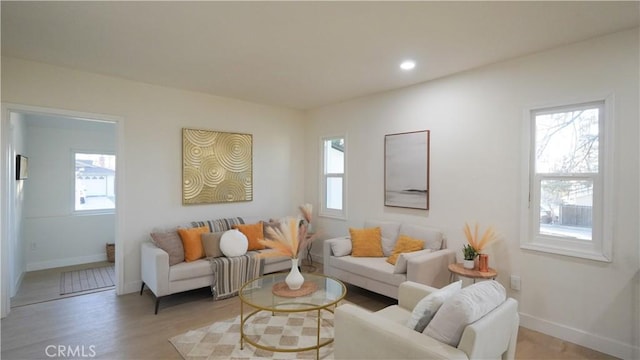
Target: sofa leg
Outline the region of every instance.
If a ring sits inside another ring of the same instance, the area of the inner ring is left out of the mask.
[[[158,297],[156,297],[155,308],[155,315],[157,315],[160,301],[160,298]]]
[[[140,291],[140,295],[144,294],[143,293],[144,287],[145,287],[145,283],[143,281],[142,283],[141,289]]]

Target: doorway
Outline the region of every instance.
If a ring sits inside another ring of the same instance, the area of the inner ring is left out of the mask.
[[[61,267],[70,271],[83,270],[95,264],[99,267],[107,260],[106,243],[116,244],[115,268],[112,277],[118,293],[122,269],[119,252],[118,214],[121,214],[119,195],[122,191],[120,171],[122,167],[122,119],[110,116],[24,106],[3,104],[2,139],[4,182],[2,189],[2,198],[7,199],[2,205],[2,317],[6,316],[10,309],[10,298],[16,295],[21,284],[35,272],[60,272]],[[17,154],[27,158],[28,169],[26,178],[18,180],[14,177],[15,161]],[[64,279],[62,275],[56,281],[63,293]],[[88,201],[102,206],[81,206]],[[92,154],[96,157],[79,157],[78,154]],[[91,281],[99,282],[103,280],[92,275]],[[104,184],[99,192],[97,184]],[[78,284],[85,279],[78,279]]]

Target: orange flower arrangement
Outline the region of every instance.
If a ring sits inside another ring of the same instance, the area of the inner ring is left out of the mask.
[[[265,226],[265,232],[266,238],[259,241],[262,245],[275,250],[271,252],[260,253],[259,257],[286,256],[297,260],[300,250],[305,249],[315,238],[315,234],[308,237],[308,230],[312,217],[312,205],[306,204],[299,207],[302,217],[298,218],[290,216],[280,220],[277,226]]]

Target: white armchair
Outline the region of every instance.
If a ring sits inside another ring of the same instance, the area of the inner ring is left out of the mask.
[[[345,304],[338,307],[335,312],[335,330],[334,353],[336,359],[504,359],[514,359],[519,320],[516,300],[509,298],[496,308],[464,329],[461,339],[457,348],[441,342],[410,328],[405,325],[417,303],[424,297],[437,289],[424,285],[408,281],[400,284],[399,291],[398,305],[393,305],[374,313],[351,304]]]

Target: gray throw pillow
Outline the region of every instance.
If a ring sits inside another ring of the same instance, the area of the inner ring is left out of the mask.
[[[167,232],[157,232],[151,233],[151,237],[154,243],[161,249],[168,253],[169,257],[169,265],[171,266],[180,263],[184,261],[184,249],[182,241],[177,231],[169,231]]]
[[[420,332],[424,331],[444,302],[455,294],[460,291],[462,282],[460,280],[450,284],[426,296],[417,303],[412,312],[411,316],[407,321],[406,326]]]
[[[478,320],[502,304],[506,299],[506,290],[503,285],[494,280],[487,280],[470,285],[459,291],[445,301],[422,333],[434,339],[452,346],[453,347],[458,347],[463,332],[466,326]]]
[[[220,231],[222,232],[204,233],[201,236],[202,242],[206,257],[220,257],[224,255],[220,249],[220,240],[223,233],[224,235],[224,231]]]

